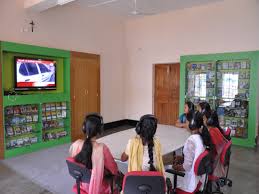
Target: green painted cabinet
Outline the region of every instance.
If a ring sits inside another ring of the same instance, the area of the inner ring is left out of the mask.
[[[256,112],[257,86],[256,86],[258,77],[257,74],[258,71],[259,51],[253,51],[251,52],[228,53],[216,54],[201,55],[181,56],[181,75],[180,98],[180,113],[183,109],[184,101],[189,100],[197,104],[201,101],[205,101],[209,102],[212,108],[218,112],[220,124],[223,127],[231,127],[232,142],[236,145],[251,147],[255,146],[256,124]]]
[[[2,81],[3,103],[2,112],[3,110],[3,129],[1,129],[4,135],[4,158],[8,158],[23,154],[58,145],[71,142],[71,127],[70,104],[70,52],[68,51],[50,48],[7,42],[0,42],[0,47],[1,49],[0,56],[2,67]],[[55,90],[20,91],[14,91],[15,86],[14,81],[15,72],[14,63],[14,58],[18,56],[21,57],[33,58],[50,59],[56,61],[56,83],[57,85]]]

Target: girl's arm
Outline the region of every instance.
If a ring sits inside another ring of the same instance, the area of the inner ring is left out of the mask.
[[[195,154],[195,145],[193,141],[192,143],[192,141],[188,139],[186,145],[184,146],[186,146],[184,150],[184,160],[183,167],[185,171],[190,171],[192,168],[194,162]]]

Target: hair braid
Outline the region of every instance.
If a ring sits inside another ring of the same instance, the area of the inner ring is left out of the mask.
[[[148,149],[149,159],[150,159],[148,163],[150,164],[150,171],[156,171],[156,168],[154,166],[153,151],[154,144],[153,139],[148,143]]]

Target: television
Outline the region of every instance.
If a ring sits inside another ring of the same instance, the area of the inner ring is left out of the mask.
[[[20,57],[16,57],[14,58],[15,70],[15,90],[51,90],[56,89],[56,60],[40,59],[26,58]]]

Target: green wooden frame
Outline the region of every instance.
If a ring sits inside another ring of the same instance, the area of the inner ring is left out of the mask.
[[[5,82],[9,80],[8,73],[14,71],[9,69],[4,63],[11,63],[7,65],[13,65],[13,62],[9,62],[15,55],[19,56],[38,57],[56,59],[62,73],[59,75],[57,75],[57,84],[59,84],[58,89],[54,91],[31,91],[21,92],[27,95],[17,95],[14,101],[10,100],[7,96],[3,96],[3,103],[2,112],[6,106],[18,105],[33,104],[39,104],[39,124],[37,124],[38,128],[42,128],[42,122],[41,115],[42,109],[41,107],[42,103],[55,102],[59,102],[66,101],[68,109],[67,113],[67,117],[65,120],[65,125],[68,126],[67,131],[69,135],[61,139],[51,140],[47,142],[38,141],[38,143],[30,145],[29,147],[24,147],[7,150],[4,145],[5,152],[3,157],[8,158],[28,153],[42,149],[51,147],[62,144],[71,142],[71,129],[70,106],[70,51],[67,51],[58,49],[35,46],[23,44],[8,42],[0,42],[0,49],[1,47],[0,57],[2,65],[2,84],[1,88],[3,93]],[[5,55],[11,58],[9,61],[4,59]],[[42,132],[38,136],[42,136]]]
[[[184,106],[185,99],[186,75],[186,63],[190,62],[213,61],[216,62],[220,60],[241,60],[246,59],[250,60],[251,64],[250,79],[250,92],[249,107],[248,130],[248,138],[246,139],[237,138],[233,137],[232,141],[234,145],[238,145],[246,147],[255,147],[256,129],[256,108],[257,92],[256,87],[258,77],[257,72],[258,72],[259,56],[259,51],[251,51],[249,52],[224,53],[215,54],[195,55],[181,56],[180,61],[181,61],[180,70],[180,94],[179,115],[182,111]]]

